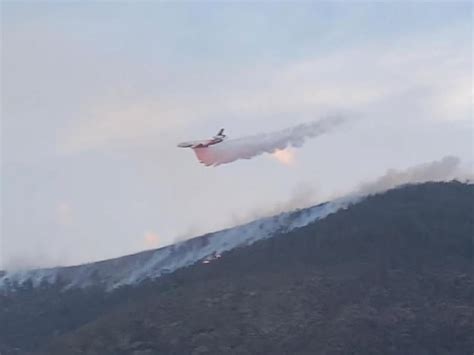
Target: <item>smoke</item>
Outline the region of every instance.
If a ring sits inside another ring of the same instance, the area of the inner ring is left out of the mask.
[[[278,215],[282,213],[310,207],[322,201],[317,190],[314,185],[308,182],[301,182],[294,187],[288,200],[274,203],[270,206],[257,206],[239,215],[233,215],[229,225],[233,227],[254,221],[259,219]]]
[[[223,164],[230,163],[240,159],[250,159],[265,153],[273,153],[282,154],[276,152],[283,151],[288,147],[292,147],[296,148],[300,147],[305,143],[306,139],[317,137],[327,132],[344,121],[342,117],[330,117],[319,121],[302,124],[279,131],[271,133],[263,133],[241,138],[228,140],[218,144],[205,148],[195,148],[194,151],[199,161],[207,166],[217,166]]]
[[[401,170],[390,169],[383,175],[373,181],[360,184],[356,189],[349,192],[334,194],[328,198],[327,196],[320,195],[313,184],[307,183],[301,183],[295,186],[291,195],[287,201],[281,203],[277,203],[270,207],[254,208],[245,214],[233,217],[231,225],[235,226],[250,222],[258,219],[280,214],[281,213],[309,207],[327,200],[334,200],[341,198],[364,196],[383,192],[388,190],[406,184],[415,183],[421,183],[431,181],[448,181],[456,179],[461,181],[470,182],[474,182],[474,174],[472,166],[463,165],[460,159],[454,156],[446,156],[438,160],[417,165]]]
[[[461,162],[459,158],[454,156],[447,156],[439,160],[414,166],[400,171],[392,169],[388,170],[384,175],[372,182],[361,184],[357,190],[357,194],[364,195],[368,195],[382,192],[398,186],[410,183],[420,183],[430,181],[446,181],[455,179],[466,180],[472,180],[473,176],[472,172],[467,171],[461,167]]]

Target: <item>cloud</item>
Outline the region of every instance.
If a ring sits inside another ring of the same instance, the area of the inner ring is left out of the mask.
[[[452,42],[445,30],[417,40],[405,38],[389,43],[366,43],[356,47],[346,47],[319,53],[284,64],[257,64],[252,67],[241,67],[237,72],[215,73],[205,72],[201,75],[184,71],[176,76],[174,85],[182,90],[160,90],[154,93],[147,88],[128,88],[129,92],[106,96],[105,101],[95,100],[91,108],[84,110],[78,124],[67,130],[60,144],[65,153],[107,148],[114,144],[126,145],[144,141],[153,142],[165,132],[178,135],[177,131],[201,126],[204,120],[217,120],[221,123],[231,121],[238,116],[241,123],[258,125],[273,116],[291,116],[297,123],[318,115],[353,112],[366,115],[375,112],[380,115],[398,113],[400,104],[412,110],[412,114],[431,120],[464,120],[470,117],[472,104],[471,83],[472,72],[470,54],[463,42]],[[281,122],[274,121],[274,128],[281,128]]]
[[[145,100],[132,99],[126,95],[125,102],[111,102],[102,104],[86,113],[78,125],[72,129],[63,132],[67,138],[59,141],[59,149],[66,154],[105,148],[111,146],[156,139],[157,132],[169,131],[181,126],[183,118],[189,116],[189,111],[175,106],[170,103],[155,103]]]

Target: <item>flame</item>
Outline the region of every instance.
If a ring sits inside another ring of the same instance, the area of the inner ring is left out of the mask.
[[[291,165],[294,161],[294,154],[291,150],[287,149],[280,150],[278,149],[273,152],[272,155],[272,156],[280,162],[285,165]]]
[[[159,245],[160,238],[159,237],[157,234],[151,231],[146,231],[144,237],[144,243],[146,246],[151,248],[156,247]]]

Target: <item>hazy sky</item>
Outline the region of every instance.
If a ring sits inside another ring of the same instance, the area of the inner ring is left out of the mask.
[[[473,163],[472,76],[472,2],[313,2],[244,2],[240,3],[194,2],[2,2],[1,34],[2,164],[2,225],[0,267],[50,266],[102,259],[139,251],[228,226],[290,201],[316,202],[350,190],[361,183],[384,175],[388,169],[403,169],[452,154],[468,165]],[[230,137],[277,130],[303,122],[318,120],[334,113],[344,116],[348,122],[335,131],[307,142],[303,148],[282,153],[279,160],[271,154],[210,169],[199,164],[191,151],[175,147],[179,141],[209,137],[223,126]]]

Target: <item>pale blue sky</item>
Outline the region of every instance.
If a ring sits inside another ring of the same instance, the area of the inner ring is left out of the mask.
[[[304,191],[314,203],[347,191],[392,169],[401,169],[448,155],[458,156],[467,164],[473,162],[472,79],[472,4],[468,2],[278,2],[191,2],[2,2],[2,238],[0,267],[70,264],[122,255],[232,225],[284,202]],[[309,142],[302,148],[294,151],[294,164],[287,166],[268,155],[215,168],[207,168],[197,163],[192,152],[176,149],[178,141],[208,137],[224,126],[230,137],[275,130],[297,123],[314,120],[334,113],[346,115],[350,122],[339,130]]]

